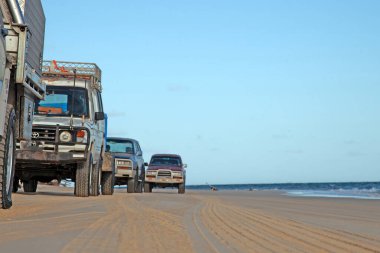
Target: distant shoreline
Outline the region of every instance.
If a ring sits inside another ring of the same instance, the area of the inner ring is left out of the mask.
[[[274,183],[245,183],[239,184],[239,183],[219,184],[209,184],[211,185],[219,186],[222,185],[280,185],[297,184],[301,185],[308,184],[354,184],[373,183],[380,184],[380,181],[352,181],[336,182],[330,181],[332,182],[294,182]],[[206,186],[208,185],[207,183],[205,184],[191,184],[187,186],[193,187],[202,186]]]
[[[233,183],[229,184],[197,184],[187,185],[187,187],[192,188],[200,188],[202,187],[207,188],[211,185],[214,186],[225,187],[229,187],[240,186],[238,187],[246,186],[250,187],[251,186],[257,186],[262,188],[267,187],[281,186],[285,187],[289,187],[290,185],[299,186],[307,186],[309,187],[315,185],[362,185],[371,184],[380,185],[380,181],[361,181],[357,182],[317,182],[295,183],[251,183],[237,184]]]
[[[327,183],[293,183],[259,184],[235,184],[193,185],[188,185],[186,189],[195,190],[219,190],[255,191],[269,190],[282,191],[288,196],[305,197],[347,198],[364,199],[371,199],[380,200],[380,182],[329,182]]]

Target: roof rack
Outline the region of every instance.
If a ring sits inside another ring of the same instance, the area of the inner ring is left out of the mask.
[[[52,60],[44,60],[42,66],[42,73],[44,77],[55,77],[59,76],[64,77],[74,77],[74,71],[76,71],[76,77],[80,78],[89,79],[93,79],[95,85],[101,89],[101,71],[99,67],[94,63],[73,62],[69,62]]]

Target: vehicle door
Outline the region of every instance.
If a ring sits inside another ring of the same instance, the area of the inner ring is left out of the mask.
[[[5,33],[6,35],[4,28],[1,12],[0,13],[0,93],[2,90],[5,71],[6,61],[6,52],[5,37]]]
[[[100,147],[102,152],[106,151],[105,150],[106,140],[106,121],[104,118],[103,120],[99,120],[97,123],[99,132],[100,139],[99,137],[100,143]],[[97,91],[97,95],[99,108],[99,112],[103,113],[104,114],[103,102],[102,99],[101,92]],[[102,157],[105,154],[101,154]],[[106,117],[105,114],[104,117]]]
[[[141,174],[142,169],[144,165],[143,156],[142,151],[138,142],[135,142],[135,146],[134,144],[136,150],[135,151],[137,163],[139,168],[140,168],[139,175]]]
[[[4,85],[3,84],[5,75],[6,57],[6,48],[4,34],[2,29],[4,28],[3,25],[3,18],[1,12],[0,13],[0,64],[0,136],[3,135],[3,128],[5,124],[6,105],[7,101],[7,89],[9,88]]]
[[[94,115],[98,112],[103,112],[102,104],[100,100],[99,99],[99,92],[95,89],[92,90],[92,91],[93,113],[93,125],[94,145],[94,156],[96,157],[93,157],[94,161],[98,162],[100,155],[103,143],[104,143],[104,128],[105,130],[104,124],[104,120],[96,120]]]

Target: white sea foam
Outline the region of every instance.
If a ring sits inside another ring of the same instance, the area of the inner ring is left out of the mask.
[[[361,190],[357,189],[349,190],[339,189],[337,190],[316,191],[310,190],[289,191],[288,190],[286,194],[290,196],[309,197],[316,197],[337,198],[346,198],[363,199],[367,199],[380,200],[380,194],[377,189]]]

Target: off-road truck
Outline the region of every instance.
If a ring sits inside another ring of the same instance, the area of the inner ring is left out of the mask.
[[[178,194],[185,194],[186,170],[187,165],[182,163],[182,159],[179,155],[171,154],[157,154],[152,156],[149,164],[145,164],[148,168],[145,173],[144,192],[152,192],[152,188],[155,187],[163,188],[168,187],[174,187],[178,188]]]
[[[70,179],[75,182],[74,194],[79,197],[95,196],[99,195],[101,178],[113,177],[112,168],[105,167],[102,174],[102,163],[104,155],[105,141],[105,124],[102,100],[101,71],[97,65],[93,63],[43,61],[43,79],[47,86],[46,99],[37,103],[34,111],[35,115],[33,122],[32,139],[35,149],[17,154],[16,177],[23,181],[24,192],[35,192],[37,188],[37,182],[49,182],[54,179]]]
[[[106,153],[111,155],[112,161],[114,165],[115,169],[115,185],[123,185],[127,184],[127,193],[141,193],[143,190],[143,184],[145,173],[145,169],[143,157],[143,153],[140,146],[138,141],[133,139],[128,138],[112,137],[108,137],[107,142]]]
[[[42,82],[41,77],[41,65],[43,57],[43,52],[45,28],[45,18],[43,8],[40,0],[0,0],[0,117],[0,208],[10,208],[12,205],[12,190],[18,189],[18,180],[14,183],[15,164],[16,152],[22,152],[31,146],[32,125],[34,105],[36,101],[44,98],[45,94],[45,86]]]

